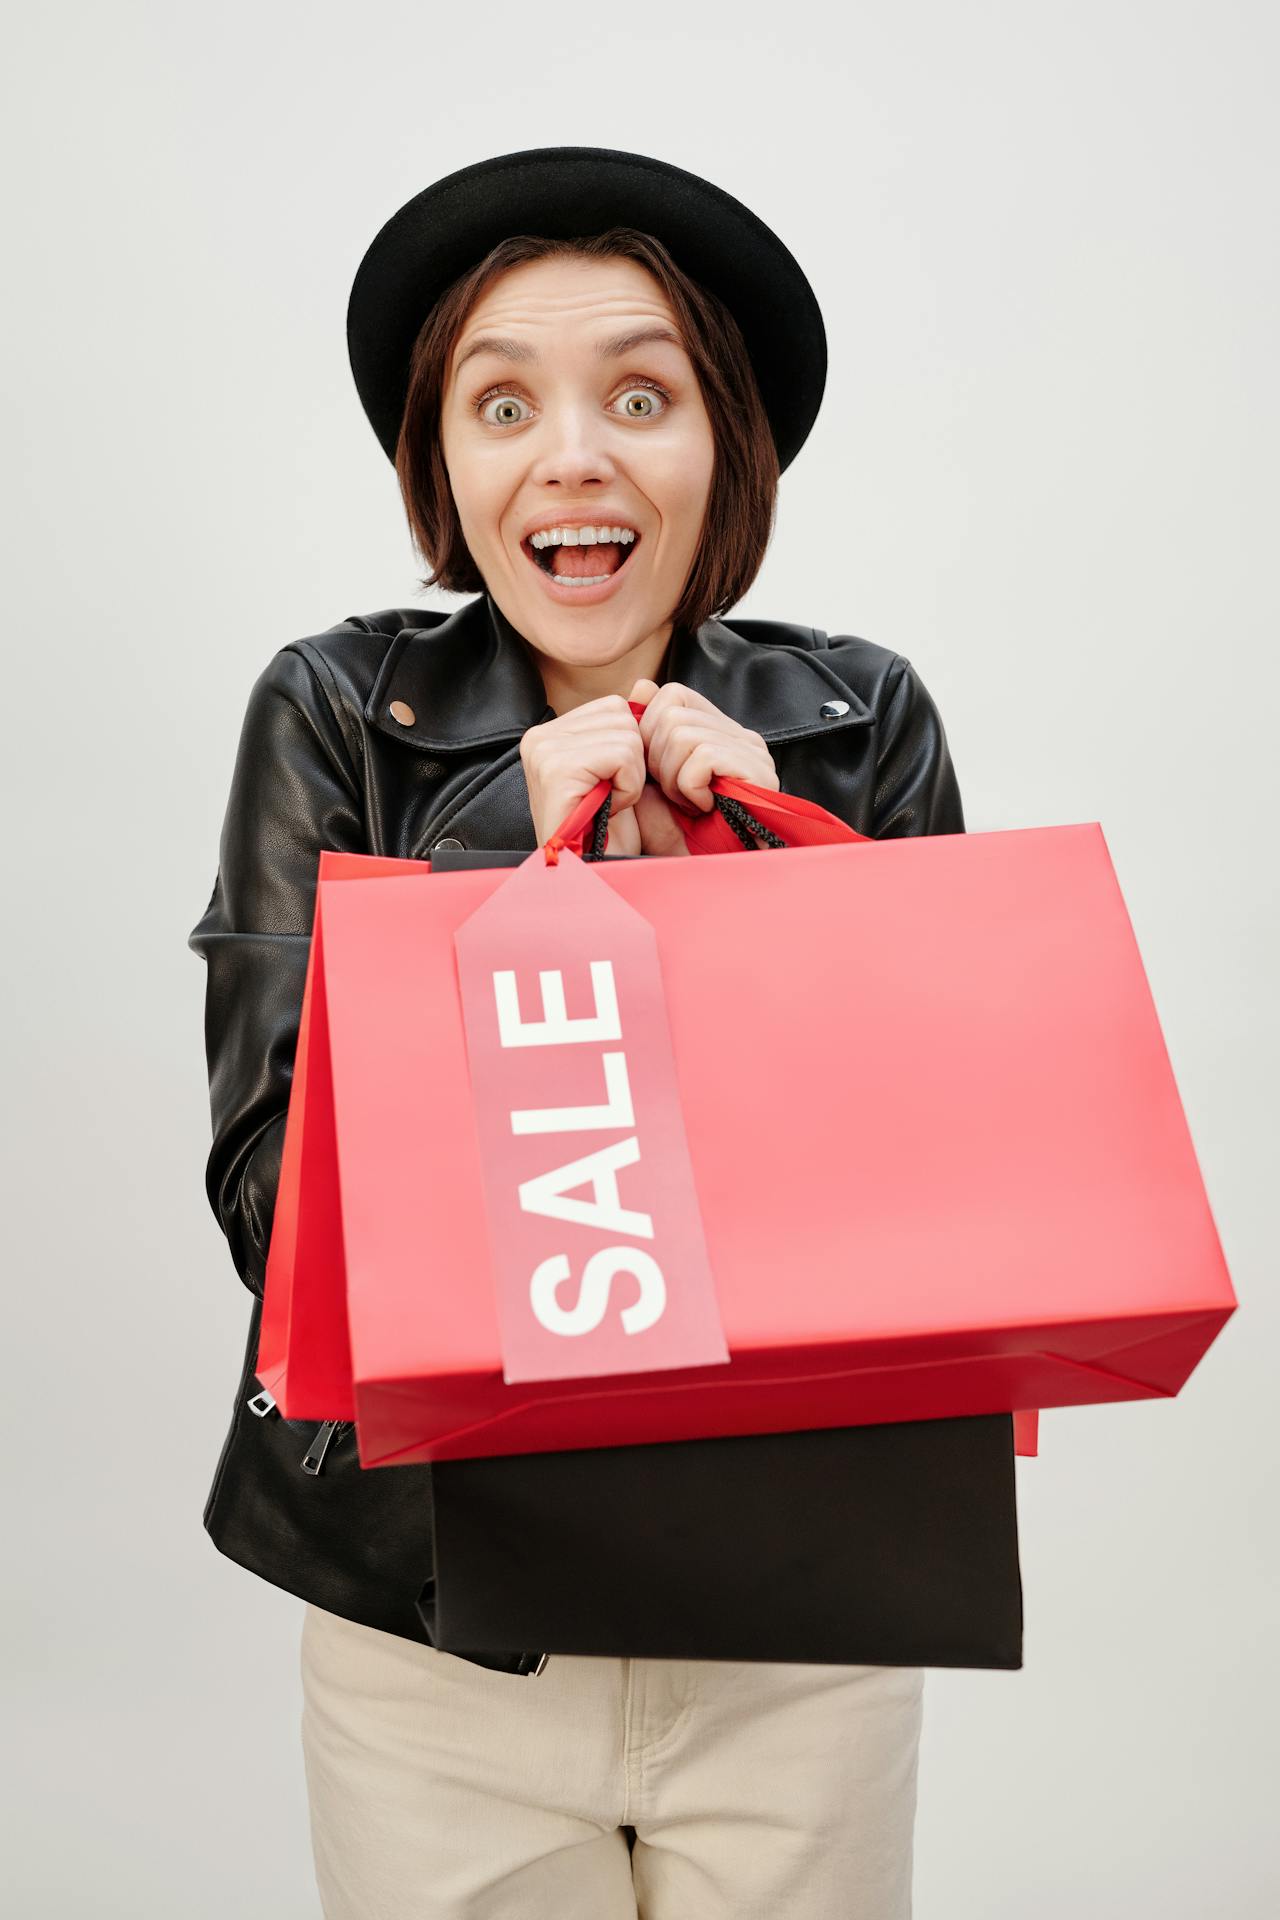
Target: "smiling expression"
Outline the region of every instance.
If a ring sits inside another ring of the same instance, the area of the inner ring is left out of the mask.
[[[715,443],[693,364],[680,340],[679,322],[658,281],[633,259],[552,257],[511,268],[489,287],[469,314],[451,356],[443,399],[440,441],[464,538],[491,595],[513,626],[539,651],[568,668],[602,666],[665,643],[699,543],[712,481]],[[547,568],[556,548],[531,534],[549,528],[631,530],[635,540],[595,552],[588,542],[555,542],[569,550],[556,564],[588,577],[609,573],[599,585],[557,585]]]

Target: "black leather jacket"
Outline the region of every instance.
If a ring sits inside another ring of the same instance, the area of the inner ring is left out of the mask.
[[[430,1466],[361,1470],[351,1424],[284,1421],[253,1375],[266,1262],[312,923],[318,856],[322,847],[422,859],[436,846],[533,851],[536,843],[518,744],[527,727],[553,717],[528,647],[486,593],[452,612],[402,608],[353,617],[277,650],[251,689],[235,764],[212,896],[188,943],[207,960],[206,1040],[213,1134],[205,1187],[239,1277],[254,1299],[232,1419],[203,1520],[218,1549],[273,1583],[355,1621],[424,1642],[431,1640],[417,1603],[433,1578]],[[874,838],[964,831],[961,799],[942,723],[930,695],[908,659],[863,639],[775,621],[734,618],[675,633],[661,677],[694,688],[767,741],[784,791],[807,797]],[[1012,1416],[930,1424],[994,1449],[989,1498],[1004,1503],[1004,1538],[1011,1532]],[[476,1659],[511,1672],[538,1671],[536,1652]]]

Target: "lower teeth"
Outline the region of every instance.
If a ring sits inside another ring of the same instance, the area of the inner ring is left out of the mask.
[[[551,577],[559,583],[573,587],[588,587],[600,584],[612,577],[608,574],[598,576],[580,577],[551,574]]]

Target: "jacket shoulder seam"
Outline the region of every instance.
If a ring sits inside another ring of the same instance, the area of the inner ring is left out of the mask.
[[[363,745],[358,736],[349,730],[349,718],[331,667],[321,652],[304,639],[290,643],[286,650],[298,653],[304,660],[317,682],[344,741],[354,769],[363,762]]]
[[[911,664],[909,659],[893,649],[854,634],[840,633],[823,637],[823,650],[832,655],[831,668],[845,684],[857,690],[878,722],[883,722],[901,688],[902,681]],[[854,667],[842,672],[839,662],[839,648],[850,642],[855,649],[854,660],[860,657],[867,663],[867,679]]]
[[[907,657],[895,652],[886,677],[885,713],[890,710],[902,685],[911,664]]]

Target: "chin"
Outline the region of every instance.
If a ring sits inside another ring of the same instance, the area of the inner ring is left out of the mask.
[[[617,607],[607,602],[594,607],[549,607],[522,596],[518,601],[519,615],[512,622],[525,638],[566,662],[592,663],[622,656],[656,625],[642,618],[637,624],[634,610],[629,617],[621,615]]]

